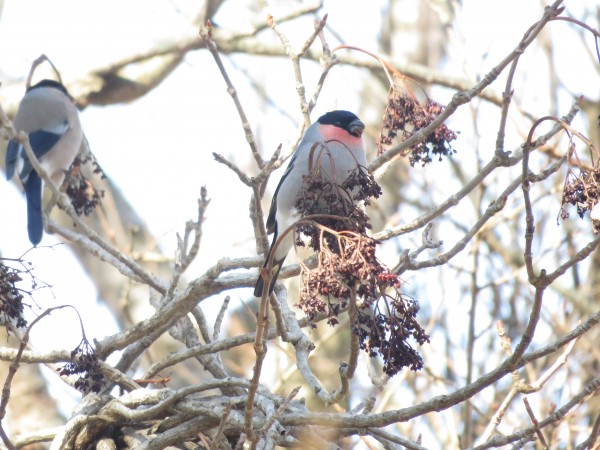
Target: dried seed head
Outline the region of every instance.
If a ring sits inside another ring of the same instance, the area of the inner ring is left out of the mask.
[[[388,101],[384,115],[382,128],[378,142],[378,154],[384,153],[386,146],[390,146],[395,138],[399,135],[401,140],[404,141],[433,122],[444,110],[443,106],[428,98],[424,104],[419,103],[416,99],[399,89],[392,89],[389,94]],[[442,156],[450,156],[456,153],[451,144],[457,137],[457,133],[449,129],[445,124],[441,125],[428,135],[425,140],[418,143],[407,149],[403,156],[409,155],[410,166],[420,163],[424,166],[432,161],[432,155],[437,155],[441,162]]]
[[[20,272],[16,269],[0,264],[0,318],[3,323],[11,321],[19,328],[27,326],[27,322],[23,316],[24,307],[23,302],[24,297],[21,292],[15,285],[21,280]]]
[[[74,384],[76,389],[85,394],[92,392],[100,392],[105,382],[103,373],[101,369],[99,361],[94,349],[85,338],[84,338],[76,348],[71,353],[71,361],[67,362],[62,368],[56,369],[61,376],[66,376],[77,375],[78,377]]]
[[[371,356],[381,355],[386,373],[393,375],[406,366],[416,371],[424,366],[421,357],[408,341],[413,340],[420,345],[428,341],[428,337],[416,320],[418,305],[416,301],[407,299],[399,293],[401,283],[399,278],[377,259],[375,250],[378,242],[366,235],[366,231],[370,226],[367,216],[359,205],[381,196],[381,189],[372,176],[363,168],[356,169],[340,186],[325,176],[317,165],[305,178],[296,206],[303,217],[310,216],[311,220],[297,227],[297,245],[305,245],[302,236],[308,239],[308,246],[319,252],[317,267],[313,270],[302,267],[301,290],[297,305],[311,319],[322,313],[327,313],[327,323],[332,326],[339,323],[338,315],[347,307],[349,301],[362,300],[357,307],[357,317],[351,331],[359,337],[360,347]]]
[[[89,156],[83,159],[78,156],[75,159],[66,174],[66,181],[67,185],[66,192],[70,199],[75,211],[79,216],[84,215],[89,216],[97,206],[104,195],[104,191],[98,191],[95,187],[93,183],[84,176],[81,170],[81,166],[89,162],[93,164],[95,174],[100,174],[102,178],[106,177],[94,157]]]
[[[596,168],[591,170],[582,168],[578,176],[570,170],[567,175],[563,190],[560,218],[564,220],[570,216],[566,208],[569,204],[576,207],[577,214],[583,219],[587,211],[591,212],[600,201],[600,169]],[[595,219],[595,214],[592,218],[592,225],[595,233],[600,232],[600,220]]]

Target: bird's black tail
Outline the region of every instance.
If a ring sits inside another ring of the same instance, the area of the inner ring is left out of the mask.
[[[284,258],[278,261],[273,261],[273,264],[271,272],[272,274],[269,287],[269,296],[273,292],[278,276],[285,260],[285,256]],[[262,276],[259,271],[259,275],[254,291],[254,296],[258,297],[262,297],[264,289],[264,280]],[[264,270],[267,266],[269,261],[270,255],[270,251],[264,263],[263,268]]]
[[[42,201],[42,181],[38,174],[33,170],[29,175],[24,185],[27,202],[27,206],[28,234],[30,242],[34,245],[36,245],[41,241],[43,234]]]

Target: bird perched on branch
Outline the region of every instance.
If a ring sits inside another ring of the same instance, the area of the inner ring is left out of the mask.
[[[307,129],[276,189],[272,201],[267,221],[267,232],[274,235],[262,269],[267,269],[271,260],[272,264],[269,293],[273,292],[276,280],[287,255],[294,244],[294,230],[288,230],[300,217],[296,206],[306,177],[317,164],[325,177],[340,186],[356,168],[366,171],[367,162],[362,137],[365,126],[356,115],[349,111],[337,110],[326,113]],[[265,281],[260,274],[253,294],[258,297],[262,297]],[[279,242],[279,236],[283,236]]]
[[[78,153],[82,140],[82,131],[77,109],[66,89],[61,83],[46,79],[28,88],[20,104],[13,122],[17,131],[23,131],[28,134],[30,143],[34,153],[51,180],[59,187],[63,182],[65,173]],[[29,239],[34,246],[41,241],[43,234],[42,203],[42,180],[34,169],[21,144],[15,141],[10,141],[7,148],[6,159],[6,177],[10,181],[16,169],[23,184],[27,202],[28,232]]]

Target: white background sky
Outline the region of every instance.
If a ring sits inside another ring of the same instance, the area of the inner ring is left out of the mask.
[[[80,116],[91,147],[106,173],[113,179],[159,239],[167,255],[173,252],[176,232],[182,232],[186,221],[195,217],[200,186],[206,185],[211,198],[199,260],[188,275],[192,278],[224,256],[250,256],[255,254],[248,212],[249,194],[230,171],[212,159],[213,150],[233,159],[252,175],[256,173],[238,118],[224,84],[208,52],[202,51],[189,54],[183,64],[155,92],[131,104],[103,108],[89,107]],[[0,75],[3,85],[24,80],[34,59],[45,52],[59,69],[66,84],[92,70],[129,55],[197,33],[191,22],[201,1],[175,0],[124,1],[120,0],[85,1],[77,0],[5,0],[0,25]],[[446,72],[475,80],[509,53],[527,28],[539,17],[539,1],[465,0],[458,16],[459,29],[450,43],[450,59]],[[230,62],[225,62],[254,129],[260,135],[259,148],[266,157],[282,142],[285,152],[296,139],[301,118],[290,62],[285,60],[253,59],[237,56],[233,63],[253,73],[277,102],[295,122],[271,107],[260,109],[253,106],[261,104],[246,81]],[[36,265],[36,275],[54,288],[37,292],[35,298],[41,307],[67,303],[76,305],[84,320],[88,337],[100,339],[116,330],[105,310],[98,308],[94,288],[82,275],[67,246],[35,249],[26,256]],[[376,51],[384,1],[344,0],[325,0],[322,12],[330,14],[328,22],[347,43]],[[30,247],[26,231],[25,201],[13,183],[0,182],[1,219],[0,248],[4,257],[18,257]],[[312,119],[332,108],[358,110],[363,80],[360,72],[334,68]],[[598,75],[568,39],[555,41],[563,63],[557,71],[574,93],[584,92],[593,97],[598,95]],[[60,326],[62,319],[75,323],[69,310],[56,313],[34,332],[34,344],[42,349],[74,347],[80,340],[78,326]],[[221,27],[239,30],[247,28],[248,9],[246,1],[228,0],[215,20]],[[282,27],[297,48],[313,28],[308,18]],[[281,13],[299,2],[265,0],[262,16]],[[307,92],[312,92],[321,67],[309,63],[303,65]],[[535,113],[547,111],[547,90],[543,90],[535,105],[523,105]],[[396,59],[400,61],[413,42],[395,42]],[[570,14],[577,17],[585,1],[565,1]],[[481,144],[493,149],[494,133],[483,134]],[[533,56],[521,68],[529,66],[538,77],[541,73]],[[547,80],[531,79],[523,89],[546,84]],[[453,93],[441,90],[438,101],[445,104]],[[41,245],[51,245],[58,241],[46,234]],[[393,14],[416,15],[414,9],[406,8]],[[54,329],[56,340],[38,339]],[[552,25],[556,33],[567,29],[566,23]],[[460,140],[471,138],[461,134],[455,147],[460,148]],[[563,111],[572,98],[563,97]],[[337,42],[328,34],[331,46]],[[591,36],[587,44],[593,49]],[[273,183],[280,177],[275,173]]]

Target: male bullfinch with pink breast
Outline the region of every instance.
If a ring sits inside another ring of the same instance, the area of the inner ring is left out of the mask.
[[[278,245],[274,247],[279,236],[300,219],[296,204],[302,189],[304,178],[309,172],[309,168],[318,162],[324,176],[341,185],[356,168],[367,171],[367,163],[362,136],[365,126],[361,120],[352,112],[341,110],[327,112],[307,129],[276,189],[272,201],[266,225],[268,234],[273,234],[271,246],[267,254],[263,269],[267,267],[272,256],[272,274],[269,289],[269,295],[273,292],[277,278],[287,255],[294,244],[294,232],[288,232]],[[253,294],[258,297],[262,296],[264,288],[263,276],[259,275]]]
[[[66,170],[70,167],[80,148],[83,134],[77,109],[66,89],[61,83],[46,79],[28,88],[20,104],[13,122],[16,130],[26,132],[33,151],[40,163],[51,179],[58,187],[63,183]],[[42,180],[34,169],[21,144],[15,141],[10,141],[7,148],[6,159],[6,173],[8,181],[12,178],[16,169],[23,184],[27,202],[28,234],[30,242],[35,246],[41,241],[43,234],[42,203]]]

